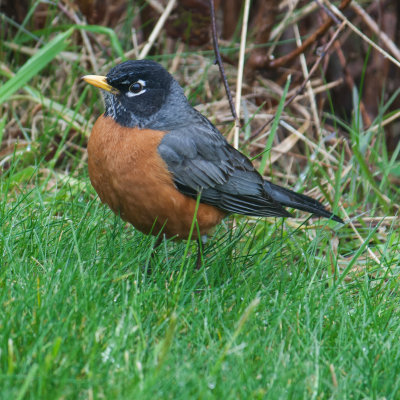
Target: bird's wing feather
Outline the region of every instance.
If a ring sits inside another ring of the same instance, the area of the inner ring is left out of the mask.
[[[183,194],[196,198],[199,193],[201,194],[200,201],[217,207],[229,213],[237,213],[255,216],[290,216],[290,214],[264,190],[264,181],[247,157],[229,145],[220,132],[204,117],[197,112],[195,121],[190,125],[184,125],[168,132],[162,140],[158,148],[158,152],[167,165],[168,169],[172,173],[175,185]]]

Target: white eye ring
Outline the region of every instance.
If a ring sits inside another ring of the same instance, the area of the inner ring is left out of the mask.
[[[146,82],[142,80],[139,80],[133,83],[129,86],[129,91],[125,94],[129,97],[132,97],[140,95],[146,92],[145,85],[146,87]]]

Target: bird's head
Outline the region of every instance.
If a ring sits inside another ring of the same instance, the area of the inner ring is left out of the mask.
[[[155,119],[161,120],[159,113],[168,115],[164,109],[169,104],[180,106],[187,102],[182,90],[179,85],[167,71],[159,64],[150,60],[129,60],[118,65],[111,69],[106,76],[91,75],[87,75],[82,78],[88,83],[93,85],[103,90],[105,105],[105,115],[114,119],[119,125],[130,127],[137,126],[145,128],[151,125]],[[170,108],[169,112],[174,114],[174,110]]]

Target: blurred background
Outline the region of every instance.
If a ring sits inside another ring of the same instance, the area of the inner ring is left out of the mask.
[[[264,173],[269,173],[271,164],[276,164],[276,177],[282,175],[291,184],[295,184],[299,173],[307,163],[307,154],[315,152],[311,142],[322,149],[332,145],[337,155],[343,150],[346,164],[353,155],[351,132],[353,128],[363,130],[358,147],[370,173],[368,180],[379,186],[380,176],[374,171],[378,162],[372,152],[376,141],[383,140],[388,156],[398,152],[399,68],[387,56],[399,57],[399,5],[397,1],[340,2],[330,3],[288,0],[279,3],[267,0],[253,0],[249,9],[241,101],[242,106],[240,145],[252,157],[264,152],[270,126],[262,127],[275,113],[287,79],[291,78],[287,99],[296,92],[315,63],[319,63],[306,87],[283,112],[298,136],[280,124],[272,134],[267,162],[262,165]],[[103,108],[97,94],[86,89],[79,78],[86,73],[105,74],[113,64],[127,58],[151,57],[163,63],[183,86],[192,103],[209,116],[232,141],[232,119],[217,67],[211,37],[209,0],[146,1],[98,0],[55,1],[2,0],[0,4],[1,16],[1,68],[3,81],[12,75],[57,34],[73,26],[73,32],[61,40],[63,51],[49,56],[40,66],[40,72],[29,78],[28,86],[40,91],[40,97],[34,98],[22,87],[0,105],[4,125],[0,156],[3,170],[9,166],[8,160],[16,145],[19,151],[27,147],[57,168],[72,168],[77,158],[84,159],[85,142],[91,125]],[[243,22],[243,0],[215,1],[216,19],[221,54],[233,95],[236,88],[240,39]],[[391,182],[399,184],[400,172],[396,163],[386,171]],[[343,20],[347,23],[325,55],[325,47]],[[160,17],[166,18],[149,47],[145,47]],[[382,52],[376,51],[364,36],[371,38]],[[320,152],[318,157],[331,166],[332,161]],[[350,183],[344,178],[340,185],[344,192]],[[55,102],[61,107],[55,113]],[[376,131],[383,124],[384,130]],[[359,199],[363,201],[365,192]]]

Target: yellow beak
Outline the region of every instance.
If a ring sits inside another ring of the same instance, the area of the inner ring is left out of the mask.
[[[83,80],[92,85],[101,89],[114,93],[118,92],[118,90],[114,88],[110,85],[107,83],[106,78],[105,76],[91,75],[87,75],[82,77]]]

